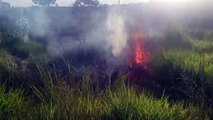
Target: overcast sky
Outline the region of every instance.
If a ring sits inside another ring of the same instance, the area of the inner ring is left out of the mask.
[[[1,0],[4,1],[8,2],[13,6],[31,6],[32,4],[32,0]],[[67,6],[72,4],[75,0],[57,0],[58,5],[61,6]],[[128,3],[139,2],[150,1],[148,0],[119,0],[123,3]],[[113,4],[118,2],[118,0],[99,0],[101,3],[106,4]]]

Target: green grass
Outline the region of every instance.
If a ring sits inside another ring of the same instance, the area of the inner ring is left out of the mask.
[[[0,90],[0,118],[6,120],[12,119],[16,120],[20,119],[27,118],[27,108],[28,110],[27,102],[24,101],[23,92],[24,91],[19,90],[12,91],[14,90],[12,90],[6,91],[3,85],[2,87],[1,85]]]
[[[153,58],[153,71],[152,71],[155,76],[156,79],[154,80],[159,86],[165,90],[166,94],[170,96],[171,98],[176,100],[180,99],[184,99],[190,101],[195,104],[198,105],[204,109],[206,109],[202,111],[209,111],[211,115],[212,114],[211,110],[208,109],[212,109],[213,91],[212,93],[213,87],[213,54],[211,53],[198,53],[197,51],[189,50],[167,50]]]
[[[176,77],[181,77],[182,75],[182,79],[183,78],[185,74],[187,78],[188,77],[192,79],[201,79],[206,80],[202,82],[208,84],[212,84],[213,74],[213,54],[209,53],[203,53],[201,54],[194,51],[186,50],[167,50],[169,51],[164,51],[164,52],[160,54],[155,56],[153,59],[153,69],[158,71],[169,73],[164,77],[171,75],[170,78],[172,79],[176,79]]]
[[[41,120],[64,119],[66,120],[73,119],[124,119],[122,120],[131,119],[158,120],[164,120],[171,119],[175,120],[196,119],[208,119],[208,115],[203,115],[198,107],[194,107],[191,105],[184,105],[183,102],[178,102],[174,103],[169,101],[166,97],[162,96],[162,97],[158,99],[149,94],[145,91],[141,93],[136,93],[133,87],[127,86],[124,84],[125,76],[120,76],[117,82],[111,87],[105,90],[93,91],[92,86],[88,84],[89,78],[85,78],[83,82],[71,88],[62,81],[59,85],[54,85],[51,77],[45,77],[45,88],[38,87],[34,87],[34,96],[24,97],[23,91],[17,90],[16,91],[10,90],[8,92],[3,89],[3,86],[0,90],[1,99],[0,100],[0,111],[3,111],[2,118],[9,119],[43,119]],[[39,99],[36,103],[35,98]]]
[[[192,44],[192,49],[197,52],[202,54],[203,53],[213,53],[213,41],[200,41],[190,40],[191,46]]]
[[[44,101],[36,105],[34,112],[37,111],[33,115],[35,119],[83,119],[119,119],[123,120],[130,119],[159,120],[163,120],[172,119],[176,120],[195,119],[201,119],[201,116],[199,116],[199,109],[190,105],[185,107],[181,102],[177,103],[171,103],[164,97],[157,99],[153,97],[145,92],[139,93],[141,94],[136,94],[133,88],[125,86],[122,82],[119,82],[123,84],[116,85],[114,88],[103,91],[99,91],[98,94],[91,90],[90,87],[85,84],[80,85],[80,86],[69,89],[69,87],[65,85],[56,86],[52,86],[50,90],[52,94],[49,97],[47,102]],[[123,77],[119,80],[124,80]],[[204,119],[208,119],[205,116]]]
[[[151,66],[150,70],[152,77],[150,84],[154,84],[155,88],[151,88],[151,91],[144,90],[140,92],[132,86],[125,84],[127,79],[125,74],[121,74],[114,84],[106,87],[105,89],[100,89],[99,84],[102,79],[98,79],[100,75],[96,68],[87,68],[87,70],[81,72],[80,78],[77,72],[73,72],[72,67],[67,60],[62,58],[67,66],[68,72],[65,77],[60,70],[48,68],[49,63],[52,59],[46,53],[45,49],[39,43],[30,41],[24,42],[10,36],[12,38],[3,39],[0,43],[1,48],[0,53],[0,119],[18,119],[35,120],[39,119],[44,120],[62,119],[66,120],[75,119],[114,119],[129,120],[133,119],[152,120],[207,120],[212,118],[212,113],[211,103],[213,96],[213,46],[209,36],[209,40],[199,41],[189,38],[180,31],[175,30],[173,31],[168,31],[159,43],[162,47],[162,51],[158,51],[152,55]],[[156,97],[150,92],[162,93]],[[157,92],[153,89],[157,88]]]

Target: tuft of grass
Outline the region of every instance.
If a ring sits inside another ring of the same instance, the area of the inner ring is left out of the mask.
[[[27,109],[28,109],[27,106],[27,102],[24,101],[23,92],[24,91],[19,90],[12,91],[14,90],[12,90],[6,91],[3,85],[2,87],[1,85],[0,90],[0,118],[3,119],[7,120],[14,119],[14,120],[19,119],[23,119],[24,117],[24,119],[28,118]]]
[[[201,54],[203,53],[207,53],[212,54],[213,50],[213,42],[211,41],[202,41],[190,40],[191,46],[192,44],[192,49],[197,52]]]

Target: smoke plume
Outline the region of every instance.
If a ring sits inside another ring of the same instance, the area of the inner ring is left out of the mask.
[[[106,27],[109,31],[110,33],[108,37],[107,38],[108,41],[112,49],[112,52],[115,57],[120,56],[122,52],[125,47],[126,47],[127,43],[127,33],[125,31],[125,22],[122,16],[118,14],[115,12],[110,12],[110,13],[107,19],[106,23]]]

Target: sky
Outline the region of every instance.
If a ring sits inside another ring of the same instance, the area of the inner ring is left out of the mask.
[[[31,6],[32,4],[32,0],[1,0],[7,2],[8,2],[13,6],[18,7]],[[72,5],[72,3],[76,0],[57,0],[57,4],[60,6],[68,6]],[[120,0],[122,4],[123,3],[125,4],[130,3],[143,2],[147,2],[151,0]],[[118,3],[118,0],[98,0],[103,4],[114,4]],[[166,2],[171,1],[188,1],[186,0],[154,0],[157,1],[168,1]]]

